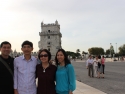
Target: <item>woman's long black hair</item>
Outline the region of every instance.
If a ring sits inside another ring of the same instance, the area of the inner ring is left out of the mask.
[[[57,67],[59,64],[59,60],[58,62],[57,56],[58,52],[62,51],[61,52],[63,53],[64,57],[65,66],[69,64],[71,64],[70,60],[69,60],[67,55],[64,49],[59,49],[56,54],[55,59],[55,60]]]

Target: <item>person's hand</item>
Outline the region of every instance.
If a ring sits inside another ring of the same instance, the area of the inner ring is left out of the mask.
[[[17,89],[14,89],[14,94],[18,94],[18,93]]]
[[[87,69],[89,68],[87,67],[86,67]]]
[[[73,94],[72,90],[71,92],[70,90],[69,94]]]

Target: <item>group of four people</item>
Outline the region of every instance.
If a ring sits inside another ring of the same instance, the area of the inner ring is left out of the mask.
[[[100,78],[100,73],[101,74],[103,75],[101,77],[104,78],[104,73],[105,63],[105,59],[103,55],[101,59],[101,56],[96,56],[94,60],[91,55],[90,55],[86,63],[86,64],[88,71],[88,76],[91,77],[95,77]]]
[[[33,51],[33,43],[29,41],[24,41],[21,46],[23,47],[21,49],[24,55],[17,57],[14,59],[9,56],[11,49],[11,44],[8,42],[6,41],[1,43],[0,48],[1,53],[0,58],[0,94],[72,94],[76,87],[75,74],[74,69],[69,60],[66,54],[65,50],[61,49],[58,50],[55,57],[56,66],[51,64],[50,62],[51,58],[51,53],[46,49],[41,49],[38,55],[38,58],[36,58],[33,56],[31,56],[31,52]],[[42,62],[41,64],[38,64],[38,59]],[[36,87],[36,85],[36,78],[38,78],[38,82]]]

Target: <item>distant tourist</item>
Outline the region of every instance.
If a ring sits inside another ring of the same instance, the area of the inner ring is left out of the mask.
[[[105,63],[105,59],[103,55],[101,59],[102,69],[102,76],[104,79],[104,75]]]
[[[98,74],[98,78],[100,78],[100,74],[102,74],[103,68],[102,70],[101,58],[100,59],[101,56],[99,54],[98,59],[98,70],[97,68]]]
[[[0,94],[14,94],[13,81],[13,62],[14,58],[10,57],[9,55],[11,51],[11,44],[9,42],[5,41],[1,43],[0,48],[1,53],[0,58]]]
[[[89,55],[89,57],[86,63],[86,66],[88,70],[88,76],[90,77],[94,77],[93,66],[93,62],[94,62],[91,55]]]
[[[76,82],[74,69],[68,58],[66,53],[65,50],[61,49],[59,49],[56,54],[55,60],[57,65],[56,80],[56,93],[59,94],[73,94],[73,92],[76,88]]]
[[[93,66],[94,70],[94,76],[97,77],[98,77],[97,68],[98,68],[98,64],[99,60],[98,62],[98,56],[95,57],[97,58],[95,58]]]
[[[36,77],[35,75],[37,62],[37,58],[36,58],[33,56],[31,56],[31,52],[33,51],[33,43],[29,41],[25,41],[22,43],[22,47],[21,50],[22,50],[24,55],[17,57],[14,59],[14,90],[15,94],[34,94],[38,93],[36,91],[36,82],[35,77]]]
[[[98,55],[98,59],[101,59],[101,55]]]
[[[51,58],[51,53],[46,49],[44,49],[40,51],[38,55],[39,60],[42,62],[41,64],[37,65],[36,70],[36,76],[38,79],[38,85],[37,94],[56,94],[55,87],[55,79],[56,71],[57,69],[55,65],[53,65],[49,62]]]

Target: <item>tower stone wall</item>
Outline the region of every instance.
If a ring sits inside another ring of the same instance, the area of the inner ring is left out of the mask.
[[[49,24],[44,24],[42,21],[41,26],[41,32],[39,32],[40,40],[38,43],[39,49],[47,49],[51,52],[52,58],[53,59],[54,59],[56,54],[57,50],[61,48],[61,40],[62,34],[60,32],[60,24],[59,26],[58,21],[55,21],[55,23]]]

